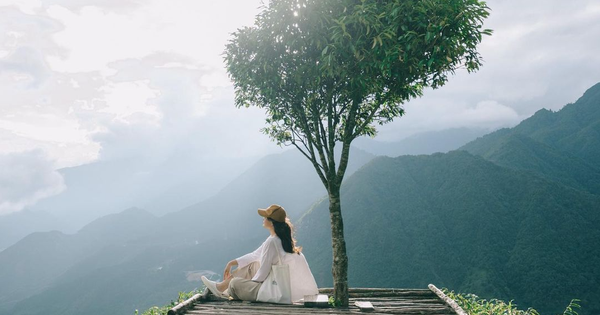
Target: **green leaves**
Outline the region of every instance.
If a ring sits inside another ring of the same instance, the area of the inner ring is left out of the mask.
[[[528,308],[527,310],[521,310],[517,309],[517,305],[510,301],[507,303],[497,299],[488,300],[479,298],[479,297],[473,294],[464,294],[456,293],[453,291],[448,292],[448,289],[443,289],[444,293],[450,298],[457,302],[458,305],[470,315],[539,315],[539,312],[532,308]],[[568,306],[564,310],[563,315],[578,315],[576,309],[580,309],[579,300],[577,299],[572,299]]]
[[[272,0],[256,18],[255,25],[235,31],[225,50],[225,61],[229,75],[235,84],[236,106],[256,106],[267,110],[267,127],[262,130],[280,145],[303,143],[306,155],[316,162],[319,155],[331,151],[338,141],[347,144],[360,135],[376,135],[376,125],[384,124],[403,114],[402,104],[415,97],[420,96],[425,87],[436,88],[444,85],[450,75],[460,68],[475,72],[483,62],[476,48],[484,35],[490,35],[491,31],[482,29],[483,20],[489,15],[486,3],[476,0],[399,0],[391,1],[369,0]],[[323,168],[333,166],[321,161]]]

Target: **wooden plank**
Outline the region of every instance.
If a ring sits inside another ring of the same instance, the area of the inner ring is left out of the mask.
[[[304,297],[304,301],[303,305],[306,307],[330,307],[329,302],[329,298],[327,295],[323,294],[318,294],[316,295],[305,295]]]
[[[333,309],[320,309],[300,308],[280,307],[276,305],[257,305],[253,304],[227,305],[217,305],[208,304],[196,305],[193,311],[197,311],[199,314],[203,312],[208,313],[214,313],[229,312],[230,314],[243,313],[250,313],[257,312],[267,314],[340,314],[360,312],[360,310],[356,308],[351,308],[345,309],[341,308]],[[409,314],[442,313],[451,313],[452,310],[443,305],[436,307],[420,307],[416,308],[412,307],[402,308],[392,307],[386,308],[384,307],[376,309],[378,313],[387,313],[399,311]],[[192,312],[187,313],[191,314]]]
[[[194,303],[202,298],[203,294],[196,294],[187,300],[181,303],[170,309],[167,313],[167,315],[176,315],[185,314],[186,310],[191,309],[189,308],[193,307]],[[206,293],[207,289],[205,292]]]
[[[207,304],[199,304],[194,307],[195,310],[205,309],[203,310],[224,309],[232,311],[244,310],[265,311],[273,311],[283,313],[321,313],[321,310],[300,307],[296,307],[284,305],[278,305],[262,303],[250,303],[252,304],[240,303],[227,305],[223,304],[219,305],[214,305],[214,303],[209,303]],[[422,306],[408,305],[400,309],[409,312],[423,310],[439,310],[443,311],[450,310],[446,305],[442,304],[440,305],[428,305]],[[390,306],[381,306],[376,309],[398,309],[398,307]],[[343,309],[339,308],[337,309],[324,310],[328,313]],[[351,307],[348,309],[351,311],[357,308]]]
[[[320,303],[327,303],[328,308],[312,308],[306,307],[302,304],[286,305],[255,302],[230,301],[226,300],[212,300],[210,296],[203,298],[197,299],[195,305],[189,307],[185,313],[173,313],[173,315],[186,314],[190,315],[209,314],[231,314],[252,315],[256,314],[273,315],[283,314],[287,315],[352,314],[361,314],[361,309],[368,309],[362,305],[370,302],[372,308],[368,314],[375,315],[389,315],[393,314],[416,315],[457,315],[457,312],[430,287],[429,289],[362,288],[350,288],[350,306],[346,308],[329,308],[327,292],[332,292],[332,288],[323,288],[319,290],[321,296]],[[318,301],[319,294],[313,300]],[[310,297],[304,301],[311,301]]]
[[[426,293],[430,293],[431,291],[427,289],[413,289],[391,288],[349,288],[349,293],[353,293],[376,292],[386,292],[390,291],[397,292],[407,292]],[[331,293],[333,292],[333,288],[320,288],[319,291],[321,293]]]
[[[193,315],[200,314],[237,314],[250,315],[254,314],[275,315],[279,315],[283,314],[290,315],[324,314],[334,315],[335,314],[343,315],[352,314],[365,314],[356,309],[308,309],[311,311],[303,312],[299,312],[295,311],[282,313],[281,310],[265,310],[243,309],[239,310],[219,309],[213,309],[211,310],[193,310],[188,312],[187,314]],[[455,313],[449,312],[423,311],[413,312],[415,311],[406,312],[401,309],[395,309],[391,310],[379,310],[368,313],[374,315],[400,314],[413,315],[451,315]]]
[[[372,303],[376,306],[379,305],[385,304],[396,305],[401,305],[406,303],[421,304],[425,305],[438,304],[446,305],[447,304],[443,301],[439,299],[419,300],[404,299],[400,300],[387,300],[387,301],[380,298],[376,300],[377,299],[371,299],[371,298],[367,300]],[[361,299],[360,300],[356,300],[353,302],[364,300],[366,299]]]
[[[443,301],[444,301],[454,310],[457,315],[467,315],[467,314],[455,301],[451,299],[447,296],[440,290],[432,284],[429,284],[428,286],[430,290],[440,297]]]
[[[374,307],[372,303],[368,301],[356,301],[355,300],[354,305],[360,309],[360,311],[367,312],[373,311],[374,309]]]
[[[417,294],[413,293],[403,292],[367,292],[353,293],[349,293],[350,298],[371,297],[411,297],[416,299],[423,298],[428,298],[435,297],[435,294],[431,292]]]

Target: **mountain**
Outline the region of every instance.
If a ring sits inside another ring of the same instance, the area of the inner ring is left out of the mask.
[[[536,141],[529,137],[518,133],[514,133],[498,139],[495,146],[484,152],[481,156],[490,161],[502,166],[514,169],[529,171],[535,174],[580,190],[584,190],[594,194],[600,195],[600,170],[596,168],[584,160],[567,152],[561,151],[546,144]]]
[[[282,204],[292,218],[298,217],[316,201],[322,198],[326,192],[309,162],[294,149],[280,154],[268,156],[260,160],[211,198],[179,211],[155,218],[147,213],[136,213],[126,212],[101,218],[88,225],[74,235],[63,235],[63,247],[70,241],[86,250],[71,250],[70,259],[60,274],[55,273],[47,285],[31,294],[21,291],[20,300],[14,294],[10,304],[0,304],[0,314],[3,308],[13,314],[96,314],[119,313],[130,314],[136,309],[145,309],[161,301],[167,301],[178,295],[178,291],[191,290],[201,285],[200,276],[220,273],[226,261],[239,256],[259,246],[267,235],[261,224],[263,220],[256,214],[256,209],[274,203]],[[351,152],[352,160],[346,173],[351,174],[374,157],[370,154],[353,148]],[[23,256],[24,249],[18,243],[10,249],[14,259]],[[32,289],[35,285],[32,281],[24,282],[24,288]],[[26,271],[38,268],[42,261],[37,261]],[[0,258],[0,270],[7,268],[8,264],[2,264]],[[13,294],[7,285],[5,293]],[[78,302],[71,301],[75,295]],[[47,253],[53,260],[52,253]]]
[[[123,245],[131,238],[138,235],[147,228],[156,218],[147,212],[139,209],[132,208],[110,216],[96,220],[80,230],[77,234],[69,235],[57,231],[32,233],[12,246],[0,253],[0,278],[3,284],[0,288],[0,311],[10,309],[22,299],[42,292],[51,287],[56,280],[78,263],[104,247],[115,244]]]
[[[57,230],[66,233],[74,233],[88,223],[100,217],[132,207],[141,207],[156,215],[160,215],[176,211],[199,202],[215,194],[236,176],[255,162],[257,158],[211,160],[201,157],[193,152],[173,152],[170,156],[165,158],[135,159],[118,159],[106,161],[99,161],[75,167],[60,169],[59,173],[64,177],[67,189],[58,195],[43,199],[30,208],[16,213],[0,216],[0,250],[5,249],[30,233]]]
[[[34,212],[27,210],[23,210],[18,212],[0,216],[0,252],[26,236],[34,232],[45,232],[53,230],[60,230],[65,228],[64,222],[55,216],[43,211]]]
[[[254,162],[254,158],[234,160],[209,160],[194,155],[174,154],[170,157],[145,160],[139,158],[121,159],[94,162],[89,164],[59,170],[65,181],[67,189],[61,194],[41,200],[29,210],[34,211],[44,211],[50,213],[68,223],[70,228],[64,232],[74,232],[98,217],[117,212],[130,207],[141,207],[156,215],[162,215],[196,203],[213,195]]]
[[[378,141],[371,138],[363,137],[356,139],[353,143],[353,145],[372,154],[393,157],[404,155],[410,155],[431,154],[440,152],[443,153],[456,149],[485,134],[490,131],[483,129],[460,128],[453,128],[440,131],[434,131],[419,133],[408,137],[399,141],[390,142]]]
[[[596,169],[600,169],[600,112],[600,82],[586,91],[583,96],[574,103],[565,105],[560,111],[554,112],[544,109],[538,111],[531,117],[525,120],[512,129],[502,129],[477,139],[459,148],[481,156],[489,155],[509,137],[516,135],[524,136],[565,154],[571,157],[576,157],[580,163],[588,164]]]
[[[290,150],[278,155],[271,155],[262,159],[245,172],[239,176],[216,195],[202,202],[174,213],[168,214],[164,217],[163,222],[168,225],[177,226],[181,235],[180,242],[186,237],[191,242],[207,238],[206,229],[201,230],[196,227],[203,222],[214,222],[228,225],[216,238],[243,238],[249,230],[260,233],[263,229],[261,223],[261,218],[256,215],[256,208],[264,208],[272,204],[281,204],[292,219],[299,217],[304,212],[316,201],[325,196],[327,192],[318,177],[311,163],[296,150]],[[350,152],[351,157],[345,174],[349,176],[375,156],[356,148],[352,148]],[[255,225],[248,225],[249,220],[260,223]],[[174,231],[170,233],[179,233]]]
[[[577,190],[527,172],[505,168],[463,151],[454,151],[446,154],[375,159],[353,175],[342,188],[342,205],[349,262],[349,285],[353,287],[424,287],[429,283],[463,292],[472,292],[487,298],[515,299],[516,303],[525,308],[531,306],[544,313],[560,313],[572,298],[580,298],[585,306],[581,314],[596,314],[600,309],[600,260],[600,196]],[[302,217],[298,237],[320,286],[331,286],[331,248],[328,203],[324,200]]]
[[[600,83],[591,88],[576,102],[556,112],[541,110],[512,129],[502,129],[468,143],[455,152],[425,156],[400,157],[395,159],[378,158],[368,164],[345,183],[342,194],[342,203],[349,255],[351,286],[390,286],[413,287],[434,283],[457,291],[470,292],[489,298],[515,299],[524,308],[531,306],[544,313],[560,313],[571,298],[580,298],[584,307],[580,314],[596,314],[600,312],[600,304],[596,297],[600,295],[600,218]],[[327,205],[326,201],[316,205],[301,219],[299,236],[321,285],[331,285],[331,256]],[[372,277],[384,273],[385,277]],[[381,258],[373,259],[380,252]]]

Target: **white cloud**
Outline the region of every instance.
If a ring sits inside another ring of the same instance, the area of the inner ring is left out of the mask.
[[[63,178],[55,169],[53,162],[49,160],[38,150],[33,151],[0,155],[0,215],[9,213],[19,211],[28,206],[32,205],[39,200],[59,193],[65,189]]]
[[[35,14],[46,9],[51,6],[55,5],[59,5],[73,11],[79,11],[83,8],[92,6],[101,8],[106,11],[123,12],[127,12],[149,1],[135,0],[17,0],[19,1],[11,0],[0,0],[0,6],[14,6],[18,8],[22,11],[29,14]]]
[[[149,87],[149,80],[140,80],[131,82],[111,83],[101,89],[106,93],[103,104],[106,105],[98,112],[114,114],[114,119],[126,123],[131,123],[142,122],[138,119],[141,113],[145,117],[144,122],[149,122],[158,125],[162,116],[158,109],[154,106],[149,106],[148,101],[159,96],[159,91]]]
[[[94,135],[94,140],[102,145],[101,159],[111,159],[133,157],[143,160],[158,160],[166,158],[174,152],[187,151],[189,155],[208,157],[237,157],[261,155],[281,150],[265,136],[259,133],[265,119],[260,109],[238,109],[233,106],[233,93],[231,87],[219,87],[219,82],[204,87],[203,83],[208,78],[215,77],[213,69],[196,66],[191,60],[175,54],[159,53],[139,59],[120,60],[109,65],[117,72],[107,79],[114,84],[130,84],[144,80],[144,84],[152,89],[154,96],[147,101],[147,105],[155,109],[160,116],[159,124],[154,124],[156,116],[145,114],[140,110],[135,113],[139,119],[137,124],[132,124],[119,120],[114,120],[106,124],[107,130]]]
[[[59,5],[53,5],[48,8],[48,15],[64,24],[64,30],[55,34],[52,38],[60,45],[69,49],[68,57],[62,56],[49,58],[51,67],[58,71],[91,71],[105,68],[112,61],[131,58],[141,58],[156,52],[163,51],[186,55],[197,63],[219,68],[222,72],[222,52],[231,32],[244,25],[252,25],[260,1],[186,1],[178,5],[165,1],[146,1],[143,7],[131,10],[125,14],[121,12],[105,11],[103,6],[88,6],[75,10]]]
[[[396,141],[414,134],[422,132],[437,131],[454,128],[463,128],[482,129],[490,131],[503,127],[512,127],[525,118],[521,116],[512,108],[492,100],[485,100],[472,104],[468,102],[445,98],[441,90],[428,92],[429,97],[414,100],[405,106],[406,115],[398,119],[393,123],[379,127],[379,140],[388,141]]]
[[[444,119],[449,113],[462,113],[454,116],[466,117],[466,108],[477,108],[481,102],[496,102],[507,109],[498,108],[497,119],[489,122],[488,129],[497,126],[510,126],[517,122],[514,118],[525,119],[541,108],[557,110],[574,101],[589,88],[600,81],[600,40],[600,10],[596,1],[590,0],[560,1],[545,1],[489,0],[488,4],[492,11],[485,27],[495,30],[493,35],[484,39],[479,49],[485,61],[483,67],[476,73],[471,74],[461,71],[451,77],[446,85],[435,91],[427,90],[422,98],[410,101],[406,106],[407,115],[380,129],[380,137],[387,140],[400,139],[420,131],[435,130],[439,127],[430,121]],[[474,120],[458,119],[466,127],[477,127],[481,125]],[[480,109],[478,113],[486,113]]]
[[[38,3],[46,7],[55,5],[59,5],[69,9],[73,11],[78,11],[84,8],[89,7],[98,7],[108,11],[127,12],[138,7],[142,5],[148,1],[140,0],[42,0]]]

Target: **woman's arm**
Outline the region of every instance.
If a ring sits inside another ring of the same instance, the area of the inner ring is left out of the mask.
[[[234,260],[229,261],[225,268],[223,275],[223,280],[226,280],[231,277],[231,273],[230,272],[232,267],[237,266],[238,264],[237,260],[234,259]]]
[[[237,258],[237,259],[234,260],[237,262],[238,268],[242,268],[255,261],[260,261],[261,253],[266,242],[265,240],[261,246],[254,251],[252,252]]]
[[[258,282],[263,282],[268,276],[271,270],[271,266],[279,261],[279,255],[277,247],[277,242],[275,238],[271,238],[265,242],[261,255],[260,260],[260,267],[255,275],[251,280]]]

